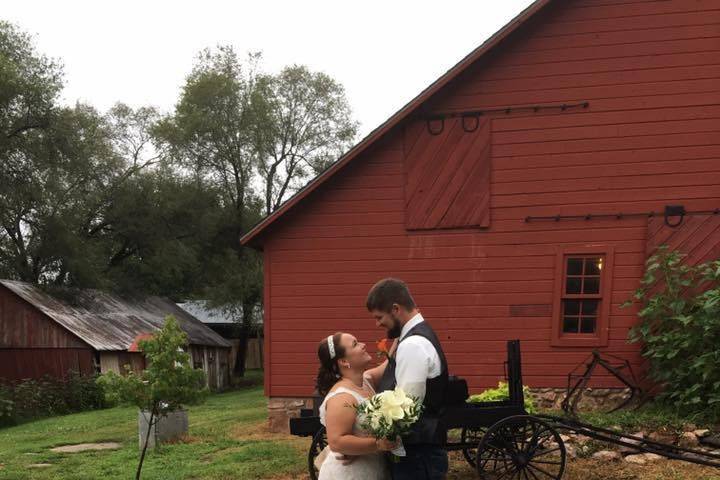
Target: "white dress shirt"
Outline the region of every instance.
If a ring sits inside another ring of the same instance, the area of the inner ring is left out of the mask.
[[[408,322],[402,328],[396,355],[396,368],[395,373],[397,385],[402,388],[405,392],[418,398],[422,401],[425,396],[427,379],[438,377],[441,373],[441,364],[439,356],[432,343],[424,337],[417,335],[411,336],[404,340],[410,330],[425,320],[419,312]]]

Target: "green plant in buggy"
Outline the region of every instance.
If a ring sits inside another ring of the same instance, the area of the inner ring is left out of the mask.
[[[487,389],[479,394],[475,394],[470,396],[467,401],[469,403],[480,403],[485,402],[509,400],[510,396],[508,383],[500,381],[497,388]],[[529,393],[529,387],[523,385],[524,401],[524,406],[527,413],[532,414],[537,412],[533,401]]]
[[[679,408],[711,410],[715,416],[720,415],[720,328],[720,260],[694,265],[685,264],[685,255],[663,246],[647,260],[641,286],[623,306],[629,306],[636,303],[641,306],[638,315],[640,322],[630,330],[629,338],[631,342],[642,342],[642,355],[649,360],[649,377],[657,382],[662,389],[658,399],[667,401]]]
[[[187,336],[179,327],[174,317],[168,316],[162,329],[150,339],[139,342],[139,346],[146,358],[148,367],[138,374],[126,367],[127,372],[124,377],[111,372],[101,376],[99,380],[104,386],[110,401],[134,405],[140,409],[150,412],[148,432],[144,442],[135,478],[139,480],[146,453],[150,432],[160,417],[170,412],[180,409],[185,405],[197,404],[203,401],[207,395],[204,372],[192,368],[189,354],[182,350],[187,347]]]

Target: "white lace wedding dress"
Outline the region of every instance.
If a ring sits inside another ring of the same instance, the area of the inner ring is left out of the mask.
[[[328,446],[322,454],[324,458],[320,469],[319,480],[390,480],[391,476],[385,456],[380,453],[363,455],[358,457],[349,465],[343,465],[342,461],[336,458],[337,453],[333,452]],[[343,387],[339,387],[328,394],[319,408],[320,420],[322,424],[326,426],[326,404],[329,399],[336,395],[343,393],[351,394],[360,404],[367,399],[357,392]],[[359,426],[359,420],[356,419],[353,429],[353,434],[359,436],[370,436]],[[364,379],[365,386],[373,391],[367,380]]]

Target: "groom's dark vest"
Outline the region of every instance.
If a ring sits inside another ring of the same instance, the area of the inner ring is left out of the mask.
[[[423,321],[411,329],[403,339],[416,335],[426,338],[434,347],[439,357],[441,364],[441,374],[437,377],[427,379],[423,413],[410,434],[402,439],[405,445],[441,445],[446,443],[446,431],[439,422],[445,402],[445,394],[448,383],[448,370],[446,358],[436,334],[427,322]],[[379,384],[379,391],[391,390],[395,388],[397,383],[395,374],[396,362],[394,356],[389,358],[387,367]]]

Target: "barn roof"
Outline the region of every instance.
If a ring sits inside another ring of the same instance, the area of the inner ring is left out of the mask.
[[[95,290],[82,290],[73,296],[72,302],[49,294],[32,284],[8,280],[0,280],[0,284],[7,288],[95,349],[103,351],[123,351],[128,349],[138,336],[155,332],[162,327],[165,316],[172,315],[178,320],[179,325],[188,336],[189,344],[219,347],[231,347],[228,342],[197,319],[170,301],[159,297],[147,297],[134,299],[124,298],[108,293]]]
[[[368,135],[327,169],[312,180],[287,201],[277,210],[262,220],[240,239],[241,244],[258,246],[262,243],[259,240],[260,234],[292,208],[299,202],[324,183],[399,123],[418,109],[421,105],[475,62],[495,47],[553,0],[536,0],[507,24],[484,42],[392,116]]]

